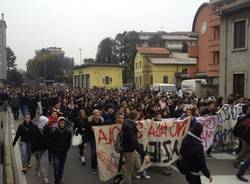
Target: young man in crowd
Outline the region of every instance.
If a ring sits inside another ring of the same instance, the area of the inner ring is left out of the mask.
[[[58,125],[58,126],[54,128],[50,131],[49,138],[49,150],[52,155],[53,165],[54,170],[54,174],[55,184],[61,184],[61,180],[63,175],[64,167],[67,155],[67,153],[71,145],[71,132],[67,129],[66,124],[66,119],[63,117],[59,117],[57,121]]]
[[[138,131],[136,123],[139,117],[139,113],[137,111],[133,110],[132,110],[130,114],[130,119],[125,120],[125,121],[122,127],[123,135],[123,144],[122,142],[124,161],[125,159],[124,179],[124,183],[127,184],[132,184],[132,177],[136,175],[136,173],[140,170],[141,166],[141,163],[140,156],[144,158],[144,162],[150,162],[150,158],[143,149],[140,145],[137,139],[137,135]]]
[[[21,156],[23,168],[22,169],[23,172],[26,173],[27,169],[31,168],[31,164],[30,163],[32,151],[35,151],[36,142],[37,136],[39,131],[36,125],[34,125],[32,121],[29,113],[26,113],[25,116],[24,121],[19,125],[13,142],[13,146],[15,146],[17,141],[21,137],[20,145],[21,151]]]
[[[182,160],[182,162],[185,167],[185,173],[186,179],[189,184],[201,184],[201,179],[199,174],[200,170],[208,179],[209,177],[210,184],[213,180],[213,179],[206,165],[202,142],[201,136],[203,129],[203,125],[199,123],[195,123],[193,128],[184,139],[181,146],[180,151],[180,156]]]

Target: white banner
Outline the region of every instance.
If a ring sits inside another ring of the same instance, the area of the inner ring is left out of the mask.
[[[215,135],[214,144],[216,149],[219,150],[231,150],[237,147],[238,143],[238,139],[234,137],[233,133],[233,129],[237,122],[237,120],[240,115],[241,112],[242,114],[242,108],[243,104],[238,104],[233,107],[227,104],[225,104],[218,112],[218,119],[219,121]]]
[[[186,118],[188,119],[175,121],[172,119],[161,121],[159,122],[148,120],[137,122],[137,126],[140,131],[138,135],[139,142],[142,143],[145,149],[151,157],[154,166],[167,166],[169,165],[178,159],[179,151],[183,138],[185,137],[188,131],[190,123],[190,118]],[[114,177],[117,173],[118,163],[120,155],[116,151],[114,146],[119,130],[120,132],[120,126],[116,125],[107,125],[105,126],[99,126],[93,127],[95,133],[98,167],[99,173],[99,177],[101,181],[106,181]]]
[[[217,128],[218,122],[218,117],[216,114],[215,116],[201,117],[196,118],[196,121],[199,123],[203,124],[203,132],[201,138],[202,136],[203,141],[204,151],[207,151],[213,143],[214,139],[215,132]]]

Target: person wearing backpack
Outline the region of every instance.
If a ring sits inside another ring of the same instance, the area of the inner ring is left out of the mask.
[[[122,144],[124,160],[125,160],[124,177],[124,184],[132,184],[132,177],[136,175],[136,174],[141,168],[141,162],[140,157],[141,155],[143,159],[144,157],[144,162],[150,162],[150,158],[139,144],[137,137],[138,130],[136,124],[136,119],[137,121],[139,117],[139,113],[135,110],[132,110],[130,114],[130,119],[126,119],[122,126],[123,138]]]
[[[233,130],[234,135],[239,138],[239,139],[241,143],[241,150],[234,161],[234,167],[238,168],[238,166],[241,162],[241,161],[245,159],[250,152],[250,140],[247,139],[249,139],[248,136],[250,132],[249,127],[250,129],[250,108],[249,104],[245,104],[242,109],[243,111],[246,115],[238,118],[237,123]]]
[[[41,176],[42,173],[42,175],[44,184],[49,184],[48,175],[48,138],[49,134],[48,121],[49,121],[47,117],[43,116],[42,115],[39,119],[37,126],[38,126],[40,133],[39,137],[38,135],[37,137],[37,141],[36,152],[37,150],[36,166],[37,176]]]
[[[205,159],[204,151],[202,143],[201,135],[203,130],[203,125],[199,123],[195,123],[193,127],[192,131],[187,134],[182,143],[180,150],[180,157],[178,161],[177,162],[177,167],[180,171],[181,173],[185,175],[186,179],[189,184],[201,184],[201,179],[199,173],[200,171],[209,179],[210,183],[214,180],[213,179],[206,164]]]

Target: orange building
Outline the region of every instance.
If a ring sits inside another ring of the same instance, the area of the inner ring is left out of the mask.
[[[188,69],[188,78],[199,78],[206,79],[209,87],[213,89],[214,93],[218,94],[219,78],[219,60],[220,52],[219,54],[220,42],[220,17],[214,14],[216,7],[208,3],[205,3],[201,5],[197,11],[193,21],[192,32],[196,33],[197,39],[197,45],[189,47],[189,57],[197,58],[197,66],[190,66]]]

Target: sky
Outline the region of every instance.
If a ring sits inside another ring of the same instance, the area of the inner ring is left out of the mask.
[[[168,32],[175,31],[191,31],[192,24],[194,16],[198,8],[206,0],[0,0],[0,13],[5,13],[5,20],[7,24],[7,46],[11,47],[16,55],[18,68],[26,70],[26,62],[35,56],[35,50],[52,46],[61,47],[65,52],[66,56],[75,58],[75,64],[80,64],[80,47],[82,50],[82,58],[95,58],[97,47],[101,40],[108,36],[114,38],[116,34],[127,30],[144,31],[156,31],[163,30]]]

